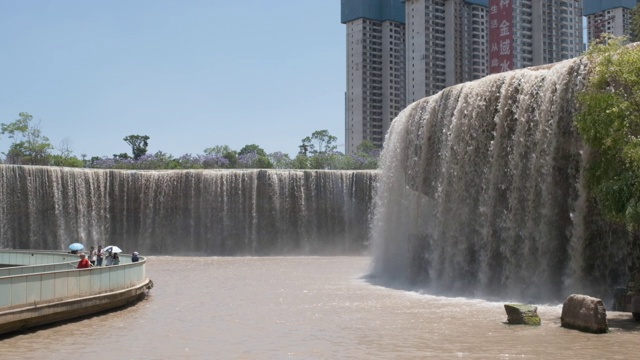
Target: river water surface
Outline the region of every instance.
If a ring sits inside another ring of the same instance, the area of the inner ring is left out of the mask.
[[[134,306],[113,312],[4,338],[0,342],[0,359],[344,359],[514,359],[637,359],[640,326],[636,325],[630,314],[608,312],[610,332],[600,336],[560,328],[561,305],[539,306],[538,311],[542,319],[541,327],[510,326],[505,324],[506,316],[502,303],[470,299],[438,297],[371,285],[363,277],[369,270],[370,258],[362,257],[148,257],[147,274],[156,283],[147,299]]]

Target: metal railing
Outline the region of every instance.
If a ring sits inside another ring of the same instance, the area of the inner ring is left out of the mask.
[[[147,259],[140,257],[140,262],[132,263],[129,256],[121,255],[121,264],[113,266],[94,267],[87,269],[75,269],[78,259],[77,255],[60,252],[53,252],[22,250],[0,250],[0,264],[19,266],[0,269],[0,311],[9,308],[18,308],[24,306],[34,306],[59,301],[95,295],[127,289],[142,283],[146,280],[145,264]]]

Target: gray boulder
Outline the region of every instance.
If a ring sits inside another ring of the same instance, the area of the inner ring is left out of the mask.
[[[564,301],[561,316],[561,326],[567,328],[593,333],[608,333],[608,326],[605,306],[602,300],[590,296],[573,294]]]
[[[613,300],[612,311],[632,312],[631,303],[633,293],[626,288],[615,288],[613,295],[614,299]]]
[[[505,309],[508,317],[507,322],[510,324],[515,324],[532,325],[536,326],[541,324],[541,320],[537,313],[537,306],[520,304],[504,304]]]
[[[640,292],[636,291],[637,292],[634,292],[629,295],[630,299],[629,310],[632,314],[634,318],[636,321],[640,321]]]

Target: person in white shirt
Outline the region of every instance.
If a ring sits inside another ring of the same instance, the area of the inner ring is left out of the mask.
[[[96,251],[94,246],[91,246],[91,248],[89,256],[90,263],[94,266],[96,265],[97,255],[97,251]]]
[[[105,266],[109,266],[113,265],[114,259],[112,251],[108,251],[107,254],[107,256],[105,258]]]

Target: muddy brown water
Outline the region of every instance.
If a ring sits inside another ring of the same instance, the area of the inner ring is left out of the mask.
[[[125,309],[3,338],[0,342],[0,359],[336,359],[629,359],[638,357],[637,343],[640,327],[628,313],[608,312],[611,333],[595,335],[560,328],[560,304],[538,305],[543,325],[539,327],[505,325],[506,317],[502,302],[489,302],[475,299],[449,298],[391,289],[370,284],[363,278],[369,269],[370,258],[362,257],[152,257],[148,261],[147,274],[156,283],[146,300]]]

